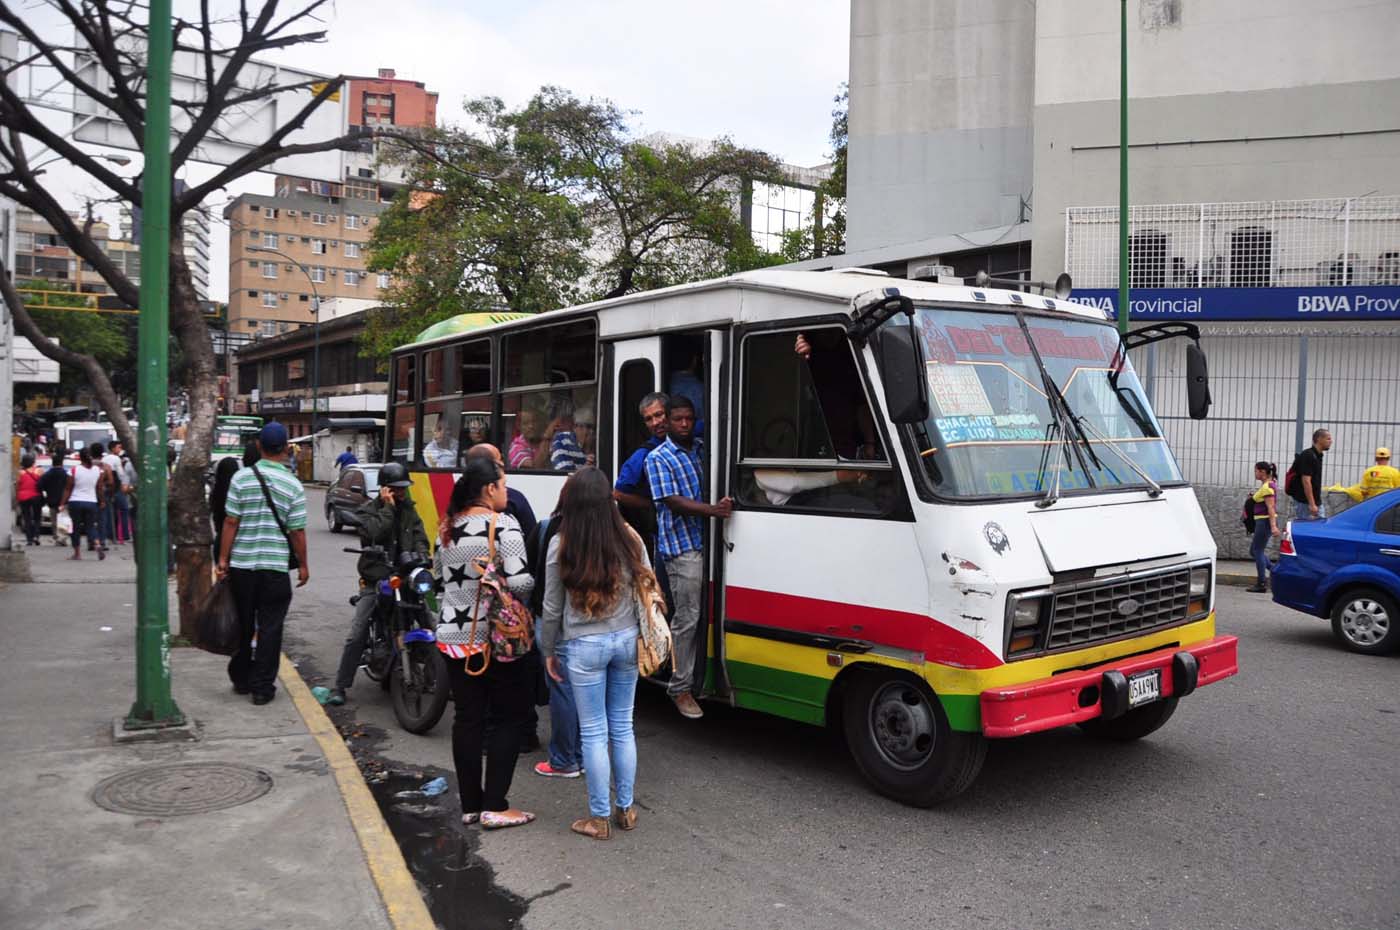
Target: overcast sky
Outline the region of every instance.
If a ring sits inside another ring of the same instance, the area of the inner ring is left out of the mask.
[[[338,0],[327,7],[327,42],[283,54],[278,61],[314,72],[372,74],[384,66],[439,93],[439,121],[459,122],[464,98],[498,95],[509,104],[521,104],[543,84],[559,84],[581,97],[605,97],[636,113],[633,124],[639,133],[662,131],[697,137],[731,136],[736,143],[762,149],[792,164],[815,165],[826,159],[833,96],[848,74],[849,0],[708,0],[704,3],[655,2],[650,0],[526,0],[455,3],[436,0]],[[209,202],[214,214],[211,297],[227,298],[227,231],[217,213],[225,199],[245,191],[272,193],[271,176],[261,175]],[[72,181],[67,192],[75,208],[80,204],[82,186]]]

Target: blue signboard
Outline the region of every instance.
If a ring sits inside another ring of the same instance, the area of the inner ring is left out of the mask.
[[[1240,288],[1137,288],[1130,291],[1130,318],[1135,321],[1223,321],[1228,320],[1315,321],[1400,319],[1400,286],[1317,286],[1312,287]],[[1070,300],[1102,309],[1109,318],[1116,318],[1118,298],[1117,288],[1076,289]]]

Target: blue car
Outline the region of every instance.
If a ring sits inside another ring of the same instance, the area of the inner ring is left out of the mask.
[[[1291,522],[1281,540],[1279,562],[1273,574],[1273,598],[1276,603],[1323,618],[1331,617],[1333,632],[1348,649],[1365,654],[1384,654],[1400,648],[1400,488],[1378,495],[1325,520]]]

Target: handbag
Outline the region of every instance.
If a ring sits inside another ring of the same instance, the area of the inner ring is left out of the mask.
[[[670,630],[666,620],[666,603],[654,571],[645,568],[633,579],[638,618],[637,657],[639,674],[643,677],[654,675],[665,663],[671,655],[673,643]],[[632,530],[632,534],[641,545],[641,537]]]
[[[289,531],[274,503],[268,487],[260,470],[254,465],[252,469],[259,484],[265,499],[280,530],[287,540],[289,553],[288,560],[289,571],[299,569],[300,565],[297,555],[291,541]]]
[[[508,662],[522,658],[533,649],[533,617],[528,607],[512,594],[500,572],[495,541],[498,516],[492,514],[488,533],[488,557],[474,560],[480,574],[468,641],[475,642],[478,621],[484,620],[489,627],[481,668],[472,672],[468,662],[465,668],[467,675],[478,676],[486,671],[494,655],[497,661]]]

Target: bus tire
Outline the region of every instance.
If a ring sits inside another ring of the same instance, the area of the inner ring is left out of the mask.
[[[846,684],[841,716],[847,744],[857,767],[878,792],[901,803],[927,808],[961,793],[971,785],[980,770],[986,755],[986,741],[980,733],[953,731],[939,699],[924,682],[911,675],[881,671],[860,674]]]
[[[1140,739],[1156,731],[1170,719],[1176,708],[1179,699],[1170,697],[1129,711],[1122,716],[1111,720],[1097,718],[1082,722],[1078,725],[1086,733],[1098,738],[1124,742]]]

